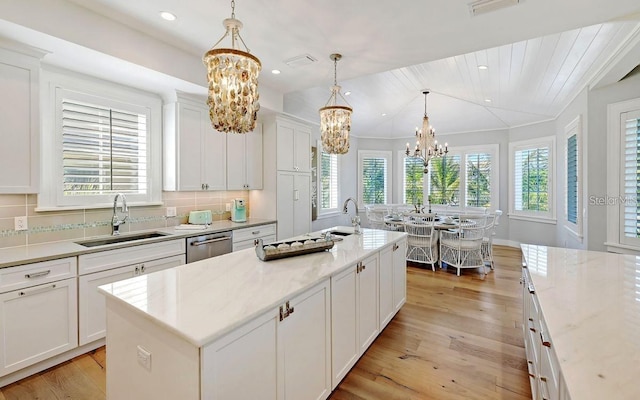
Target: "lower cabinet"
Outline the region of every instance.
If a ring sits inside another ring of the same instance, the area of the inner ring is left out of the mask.
[[[255,247],[255,240],[262,239],[264,244],[276,241],[276,224],[266,224],[268,225],[263,225],[233,230],[233,252]]]
[[[185,254],[178,255],[144,262],[85,275],[81,275],[78,279],[79,293],[79,344],[83,345],[105,337],[106,331],[106,312],[105,299],[104,295],[100,294],[97,289],[99,286],[130,278],[135,276],[181,265],[185,263]]]
[[[78,343],[77,324],[77,285],[75,276],[67,279],[16,290],[0,294],[0,376],[6,375],[77,347]]]
[[[406,303],[406,284],[407,280],[406,275],[406,260],[407,240],[401,240],[393,245],[393,299],[395,311],[398,311]]]
[[[406,300],[406,240],[402,240],[381,250],[380,254],[379,277],[379,311],[380,331],[384,329],[391,320],[395,314],[404,304]]]
[[[331,392],[330,363],[331,358],[330,349],[330,293],[329,280],[322,283],[289,300],[286,304],[265,314],[226,336],[204,347],[202,354],[202,399],[237,399],[286,399],[297,400],[326,399]]]
[[[332,389],[336,387],[374,340],[379,333],[378,292],[378,285],[379,257],[375,255],[367,258],[331,278],[331,292],[332,362]]]

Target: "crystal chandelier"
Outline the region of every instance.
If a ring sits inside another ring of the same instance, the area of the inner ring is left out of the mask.
[[[203,57],[203,63],[207,66],[208,88],[208,101],[210,118],[213,128],[221,132],[247,133],[255,129],[257,114],[259,107],[258,78],[261,68],[261,64],[258,58],[249,53],[249,50],[240,36],[239,32],[243,25],[239,20],[235,19],[235,1],[231,0],[232,16],[223,21],[226,31],[222,37]],[[231,48],[215,48],[226,36],[231,36]],[[246,51],[239,49],[240,42],[244,47]]]
[[[421,131],[416,128],[416,145],[413,151],[411,151],[409,143],[406,144],[406,150],[405,152],[407,156],[418,158],[423,161],[424,168],[423,173],[428,174],[428,166],[430,159],[440,157],[448,153],[448,147],[446,142],[444,146],[438,144],[436,139],[435,141],[435,131],[429,123],[429,119],[427,115],[427,96],[430,92],[426,90],[422,92],[425,97],[425,108],[422,127]]]
[[[353,111],[351,107],[345,106],[337,105],[337,96],[339,95],[344,102],[348,104],[340,92],[341,87],[337,85],[337,62],[343,57],[339,54],[331,54],[330,58],[334,63],[334,84],[331,88],[331,95],[326,105],[319,110],[320,116],[320,122],[321,138],[324,152],[331,154],[344,154],[348,152],[349,148],[349,135],[351,127],[351,115]]]

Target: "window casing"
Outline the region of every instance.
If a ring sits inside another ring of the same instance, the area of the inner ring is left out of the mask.
[[[372,204],[386,204],[391,203],[391,163],[392,153],[389,151],[370,151],[362,150],[358,152],[358,199],[361,205]]]
[[[528,219],[543,222],[555,223],[554,172],[555,142],[554,136],[538,139],[510,143],[510,155],[509,159],[510,165],[510,217],[515,218]]]
[[[338,212],[339,186],[339,162],[337,154],[328,154],[321,150],[320,153],[319,180],[319,213],[324,214],[334,212]],[[317,147],[321,149],[321,145]]]
[[[43,115],[43,132],[51,132],[42,137],[43,147],[51,150],[42,154],[42,176],[37,211],[112,207],[115,193],[125,193],[129,205],[142,205],[161,204],[162,196],[162,162],[161,101],[159,97],[115,84],[83,77],[77,77],[47,70],[43,75],[47,78],[48,88]]]

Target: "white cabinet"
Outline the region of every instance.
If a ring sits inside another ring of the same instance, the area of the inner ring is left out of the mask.
[[[286,120],[277,120],[277,146],[278,150],[277,169],[281,171],[311,172],[311,128],[305,125]]]
[[[381,250],[380,254],[379,279],[379,312],[380,330],[383,330],[393,317],[406,301],[406,238]]]
[[[332,388],[335,388],[348,372],[359,358],[376,338],[379,332],[378,295],[379,257],[375,255],[367,258],[331,278],[332,332]]]
[[[126,279],[134,276],[181,265],[185,263],[185,243],[184,238],[162,242],[94,253],[79,255],[79,267],[80,275],[78,280],[79,292],[79,304],[78,308],[79,322],[79,340],[80,346],[105,337],[106,321],[105,297],[96,290],[99,286]]]
[[[132,265],[80,276],[78,280],[80,302],[79,307],[79,344],[83,345],[105,337],[106,332],[106,314],[105,297],[96,290],[99,286],[119,281],[143,274],[177,266],[184,264],[184,255],[178,255],[157,260],[154,260]]]
[[[226,190],[226,171],[227,163],[226,159],[227,135],[216,131],[211,126],[208,109],[205,98],[195,98],[179,95],[177,102],[164,105],[164,129],[163,133],[164,145],[164,190],[185,191],[216,190]]]
[[[311,231],[311,178],[309,174],[303,174],[280,171],[277,176],[277,198],[276,203],[278,219],[277,228],[277,240],[305,234]]]
[[[399,241],[393,245],[393,301],[395,306],[395,310],[398,311],[406,303],[406,260],[407,240],[405,239]]]
[[[7,268],[0,271],[0,282],[12,281],[7,285],[2,285],[0,297],[0,376],[6,375],[72,349],[78,346],[77,315],[76,257]],[[7,291],[8,287],[14,290]]]
[[[39,62],[40,54],[28,55],[0,48],[0,91],[2,95],[0,101],[0,164],[0,193],[38,193],[39,161]]]
[[[263,147],[262,124],[258,123],[253,131],[245,134],[227,134],[227,190],[242,190],[263,189],[263,172],[262,153]]]
[[[264,244],[276,241],[276,224],[266,224],[268,225],[263,225],[239,229],[233,230],[232,237],[233,235],[233,252],[254,247],[256,239],[262,239]]]

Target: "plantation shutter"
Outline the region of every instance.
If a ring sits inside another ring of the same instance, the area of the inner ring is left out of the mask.
[[[404,191],[404,203],[409,204],[424,204],[423,198],[424,168],[422,160],[412,157],[404,157],[404,179],[403,183]]]
[[[365,157],[362,159],[363,191],[363,204],[387,204],[387,183],[386,179],[387,175],[387,159],[383,157]]]
[[[334,209],[338,208],[338,159],[336,154],[328,154],[322,151],[321,158],[321,209]]]
[[[475,154],[468,154],[466,158],[466,205],[476,207],[491,207],[491,155],[487,153],[477,153]]]
[[[514,208],[518,211],[548,211],[548,197],[549,193],[548,188],[549,158],[550,148],[541,146],[536,148],[529,148],[515,151],[514,186],[515,197],[514,202]]]
[[[623,208],[624,222],[624,233],[625,237],[637,238],[640,237],[640,225],[639,221],[640,211],[639,207],[640,193],[640,119],[639,112],[622,114],[622,118],[624,133],[624,198],[620,200]]]
[[[567,220],[572,223],[577,224],[578,192],[578,180],[577,171],[578,167],[577,140],[577,135],[574,134],[567,139]]]
[[[136,194],[147,194],[147,115],[135,112],[127,111],[65,98],[62,102],[62,132],[63,192],[64,196],[94,196],[117,193]]]

